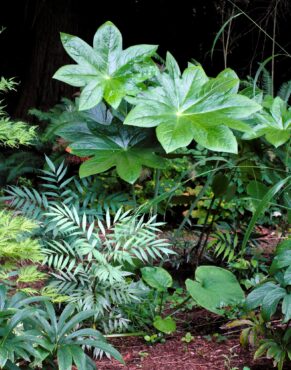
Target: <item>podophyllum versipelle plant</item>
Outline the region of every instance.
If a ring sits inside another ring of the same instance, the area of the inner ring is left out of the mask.
[[[173,55],[167,53],[165,65],[159,65],[156,45],[136,45],[123,50],[121,33],[111,22],[107,22],[96,31],[92,47],[79,38],[68,34],[61,34],[61,40],[66,51],[77,64],[62,66],[53,77],[80,89],[80,96],[76,100],[71,111],[66,112],[50,129],[63,140],[69,153],[81,158],[80,179],[66,177],[67,170],[63,163],[57,166],[47,157],[47,167],[42,173],[44,193],[25,187],[9,187],[6,199],[9,205],[39,224],[37,234],[50,274],[49,286],[57,291],[55,299],[73,301],[64,310],[58,321],[52,305],[45,302],[45,309],[33,314],[34,333],[43,341],[38,343],[45,351],[44,361],[52,361],[57,357],[60,369],[65,369],[73,363],[80,369],[90,368],[91,363],[80,348],[81,344],[95,350],[95,355],[104,350],[121,359],[94,329],[83,329],[71,333],[78,321],[91,320],[88,324],[108,332],[121,331],[129,327],[126,313],[139,312],[137,304],[155,297],[151,303],[152,313],[144,315],[146,323],[163,333],[175,331],[175,322],[171,315],[164,318],[163,309],[164,298],[172,284],[172,278],[163,268],[152,267],[156,259],[162,261],[171,255],[167,242],[158,238],[160,223],[156,222],[157,204],[172,193],[157,196],[160,172],[167,167],[170,156],[194,144],[213,152],[210,158],[203,158],[204,165],[209,160],[216,162],[202,189],[192,204],[182,223],[181,230],[205,191],[211,185],[214,195],[211,207],[218,198],[218,210],[232,182],[224,175],[227,168],[235,169],[240,161],[232,159],[249,139],[262,138],[275,147],[286,146],[286,157],[282,159],[283,169],[275,184],[269,187],[258,200],[238,252],[238,258],[243,259],[255,223],[274,197],[287,185],[290,179],[288,154],[291,128],[291,111],[286,102],[279,97],[266,97],[255,88],[240,90],[240,81],[234,70],[226,69],[214,78],[208,77],[202,67],[191,63],[182,73]],[[187,294],[199,305],[217,314],[223,314],[225,306],[242,304],[244,293],[233,273],[217,266],[199,266],[195,272],[195,279],[186,280]],[[98,191],[92,190],[94,176],[115,168],[119,177],[130,184],[135,184],[145,167],[153,169],[155,174],[155,198],[132,213],[112,206],[113,200],[100,207]],[[284,302],[282,307],[284,316],[289,318],[289,280],[279,281],[276,275],[276,289],[282,294],[271,303],[271,313],[275,311],[281,298]],[[1,366],[9,368],[11,362],[23,359],[28,361],[34,356],[36,361],[41,361],[30,346],[27,350],[10,353],[6,348],[1,353],[3,360]],[[204,221],[206,236],[199,238],[197,266],[206,248],[210,230]],[[246,302],[250,311],[259,305],[250,303],[251,294]],[[291,339],[284,334],[284,351]],[[26,310],[18,321],[26,321]],[[141,213],[151,213],[155,216],[147,218]],[[269,341],[261,351],[273,346]],[[138,278],[139,270],[146,285]],[[75,309],[85,312],[73,315]],[[64,324],[71,317],[71,324]],[[58,343],[50,343],[55,337]],[[229,161],[224,155],[232,156]],[[265,317],[270,321],[271,314]]]

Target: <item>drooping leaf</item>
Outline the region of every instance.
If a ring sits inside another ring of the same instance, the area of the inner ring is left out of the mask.
[[[143,280],[150,286],[160,292],[166,292],[168,288],[172,286],[173,281],[171,275],[164,269],[160,267],[145,267],[141,269],[141,271]]]
[[[186,282],[186,288],[192,297],[199,305],[212,312],[219,314],[223,313],[221,307],[235,304],[241,302],[244,298],[244,294],[235,276],[229,271],[219,267],[213,266],[199,266],[195,272],[195,280],[187,279]]]
[[[216,197],[219,197],[225,194],[227,190],[229,185],[229,182],[228,177],[221,173],[217,173],[219,174],[215,175],[212,181],[212,189]]]
[[[93,48],[78,37],[62,33],[61,38],[62,43],[66,51],[78,65],[67,65],[62,67],[55,73],[54,78],[74,86],[83,88],[80,97],[80,101],[79,110],[86,110],[96,106],[104,98],[112,107],[117,108],[124,97],[128,95],[134,96],[140,91],[142,82],[152,77],[156,73],[157,68],[151,59],[157,48],[155,45],[138,45],[122,50],[122,37],[115,25],[108,21],[100,27],[99,27],[94,37],[93,44]]]
[[[124,180],[130,183],[134,183],[140,175],[143,166],[154,168],[163,168],[166,164],[166,160],[154,153],[159,148],[151,130],[142,130],[138,128],[123,126],[121,122],[112,116],[112,115],[102,102],[99,105],[89,111],[81,112],[79,116],[74,114],[72,123],[68,120],[56,131],[60,136],[69,142],[69,149],[71,153],[83,157],[90,157],[80,165],[80,176],[85,177],[103,172],[115,167],[119,176]]]
[[[237,142],[231,130],[250,131],[250,126],[240,121],[262,108],[257,103],[244,96],[237,94],[239,83],[237,75],[228,68],[213,79],[208,78],[201,66],[190,65],[181,76],[177,65],[172,56],[168,53],[166,66],[169,73],[160,73],[157,78],[161,86],[148,89],[131,101],[137,105],[129,114],[124,123],[130,125],[144,127],[156,127],[157,137],[167,153],[179,148],[187,146],[194,140],[206,148],[217,151],[237,153]]]

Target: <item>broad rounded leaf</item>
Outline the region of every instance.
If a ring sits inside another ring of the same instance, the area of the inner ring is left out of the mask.
[[[171,275],[164,269],[160,267],[145,267],[141,269],[141,271],[143,280],[151,287],[159,291],[159,292],[163,292],[167,291],[168,288],[172,286],[173,281]]]
[[[244,298],[244,294],[235,276],[229,271],[219,267],[213,266],[199,266],[195,272],[195,280],[187,279],[186,282],[186,287],[192,298],[201,306],[210,311],[221,315],[224,312],[220,308],[224,306],[232,305],[241,302]]]
[[[162,333],[169,334],[173,333],[176,329],[176,323],[173,318],[169,316],[165,318],[163,318],[160,316],[156,316],[153,322],[153,326],[158,330],[162,332]]]

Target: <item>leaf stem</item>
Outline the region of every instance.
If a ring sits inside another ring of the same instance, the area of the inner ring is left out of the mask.
[[[159,194],[160,180],[161,173],[160,169],[156,169],[155,171],[154,178],[154,183],[155,187],[154,188],[154,200],[158,195]],[[154,205],[153,211],[156,216],[157,214],[158,205],[156,202]]]

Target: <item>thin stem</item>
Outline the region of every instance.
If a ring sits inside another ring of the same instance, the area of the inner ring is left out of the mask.
[[[231,15],[231,19],[228,26],[227,35],[225,46],[225,58],[224,60],[225,68],[227,68],[227,61],[229,45],[230,43],[231,29],[234,13],[234,7],[233,7]]]
[[[120,333],[116,334],[102,335],[106,338],[116,338],[123,337],[140,336],[144,336],[148,333],[147,332],[139,331],[140,332],[126,333]]]
[[[155,186],[154,191],[154,199],[158,196],[159,192],[160,182],[160,177],[161,173],[160,169],[157,169],[155,170],[154,181]],[[157,214],[157,209],[158,205],[156,203],[153,208],[153,211],[156,216]]]
[[[202,253],[200,246],[201,245],[204,234],[207,224],[214,202],[216,198],[214,195],[213,198],[212,197],[211,202],[207,211],[202,230],[200,234],[199,239],[196,245],[190,250],[190,253],[191,255],[194,250],[194,249],[198,248],[198,252],[196,265],[198,265],[199,261],[201,257],[201,253]]]
[[[287,144],[286,153],[285,161],[286,173],[290,172],[289,171],[289,153],[291,140],[289,140]]]
[[[289,57],[291,57],[291,54],[277,42],[274,40],[273,40],[272,36],[271,36],[257,23],[245,12],[237,5],[231,0],[226,0],[229,2],[241,12],[246,16],[246,18],[250,20],[255,26],[259,28],[261,32],[265,34],[265,36],[272,40],[277,47],[278,47]]]
[[[197,265],[199,265],[200,260],[203,255],[205,249],[207,245],[208,240],[210,235],[211,230],[215,220],[215,216],[213,216],[213,217],[207,231],[205,239],[199,253],[197,257]],[[222,202],[222,196],[219,201],[219,203],[217,207],[217,210],[219,210]]]
[[[180,233],[183,229],[185,225],[188,221],[191,216],[192,212],[197,205],[198,203],[205,193],[211,181],[212,177],[213,176],[209,176],[206,182],[195,199],[191,204],[189,210],[185,216],[184,216],[183,220],[180,225],[178,229],[177,228],[176,236],[180,234]]]
[[[272,85],[272,95],[274,98],[274,84],[275,66],[275,62],[274,58],[275,52],[275,48],[276,32],[277,14],[277,8],[279,1],[276,1],[275,7],[274,10],[274,15],[273,28],[273,32],[272,49],[272,63],[271,67]]]
[[[185,303],[189,301],[189,300],[193,297],[189,296],[186,298],[180,303],[175,307],[173,308],[176,310],[169,315],[167,316],[171,316],[170,317],[175,315]]]
[[[134,205],[134,209],[136,209],[137,205],[137,201],[136,196],[134,184],[132,184],[132,196]]]
[[[161,298],[159,309],[159,315],[161,315],[163,303],[164,296],[164,292],[161,292],[161,295],[160,300]]]

